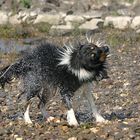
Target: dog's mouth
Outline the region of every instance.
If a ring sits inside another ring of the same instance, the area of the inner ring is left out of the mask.
[[[99,61],[101,62],[105,62],[106,59],[108,54],[106,53],[101,53],[100,56]]]
[[[109,47],[107,46],[103,46],[102,48],[101,46],[101,51],[99,59],[100,62],[105,62],[107,57],[109,54]]]

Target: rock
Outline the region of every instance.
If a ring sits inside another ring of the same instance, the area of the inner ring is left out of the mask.
[[[136,33],[140,34],[140,30],[139,28],[136,32]]]
[[[25,11],[20,11],[18,14],[18,20],[22,20],[23,22],[25,20],[27,16],[29,16],[29,12]],[[24,19],[24,20],[23,20],[23,19]]]
[[[17,17],[16,18],[22,22],[32,23],[36,18],[38,14],[37,11],[20,11]],[[16,20],[16,19],[15,18],[15,20]]]
[[[79,29],[91,30],[96,29],[97,29],[99,24],[103,24],[104,21],[101,19],[95,19],[97,18],[93,19],[84,23],[80,26],[79,25]]]
[[[114,135],[116,140],[118,140],[122,139],[124,134],[119,132],[115,132],[115,134]]]
[[[117,10],[117,13],[122,16],[135,16],[135,12],[127,8],[123,8],[125,9],[121,9]]]
[[[96,133],[100,130],[99,129],[98,127],[92,127],[94,128],[90,128],[90,131],[94,133]]]
[[[140,135],[140,126],[138,127],[136,127],[134,131],[136,132],[134,133],[139,133]]]
[[[64,0],[62,0],[60,5],[60,9],[63,11],[69,11],[70,8],[71,10],[72,5],[73,7],[74,1]]]
[[[0,16],[1,20],[0,18],[0,24],[7,24],[8,22],[8,13],[4,11],[0,11]]]
[[[101,18],[103,13],[101,11],[97,10],[93,10],[82,14],[83,17],[88,20],[94,18]]]
[[[131,139],[134,139],[136,136],[137,135],[133,132],[129,132],[128,134]]]
[[[75,137],[70,137],[72,138],[68,138],[68,140],[77,140],[77,138]]]
[[[96,1],[93,3],[92,4],[91,9],[99,9],[99,10],[103,7],[109,7],[111,4],[111,0],[105,0],[103,1]]]
[[[131,28],[135,29],[139,29],[140,27],[140,16],[138,16],[134,17],[134,19],[132,21]]]
[[[131,23],[132,19],[131,17],[127,16],[120,16],[116,17],[112,16],[107,16],[109,17],[106,17],[104,22],[104,26],[110,26],[111,24],[114,28],[123,29],[128,28]]]
[[[73,12],[74,10],[74,14],[75,13],[79,12],[77,13],[82,12],[84,12],[82,13],[89,11],[91,3],[90,4],[90,0],[76,0],[78,1],[74,1],[76,2],[74,3],[72,8],[71,8]]]
[[[68,15],[68,17],[67,15],[65,19],[64,19],[66,23],[69,22],[74,23],[78,23],[79,24],[84,22],[85,20],[82,16],[76,15]]]
[[[60,14],[55,14],[41,13],[43,14],[39,14],[36,19],[35,18],[34,24],[44,22],[46,22],[50,24],[57,25],[61,23],[62,22],[62,18],[61,18]]]
[[[23,138],[19,137],[17,137],[16,140],[23,140]]]
[[[9,23],[12,24],[20,24],[21,22],[22,21],[18,20],[18,15],[16,14],[17,15],[10,16],[9,19]]]
[[[67,24],[69,25],[53,25],[50,30],[50,34],[53,35],[57,34],[62,35],[64,35],[71,32],[74,28],[71,24]]]
[[[140,15],[140,9],[139,11],[140,7],[140,1],[138,0],[134,0],[133,5],[133,7],[132,8],[136,15]]]

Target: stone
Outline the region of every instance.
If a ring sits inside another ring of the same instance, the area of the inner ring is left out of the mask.
[[[68,138],[68,140],[77,140],[77,138],[75,137],[70,137],[72,138]]]
[[[88,20],[90,19],[97,18],[101,18],[103,13],[101,11],[97,10],[93,10],[82,14],[83,17]]]
[[[18,14],[18,19],[21,20],[25,17],[27,17],[28,14],[29,16],[29,12],[25,11],[20,11]]]
[[[46,22],[50,24],[57,25],[61,23],[62,21],[61,15],[59,14],[55,14],[41,13],[43,14],[39,14],[36,19],[35,18],[34,24],[44,22]]]
[[[75,1],[75,2],[72,7],[73,8],[71,8],[73,12],[74,10],[74,14],[75,13],[79,12],[77,13],[82,12],[83,13],[88,11],[90,6],[91,5],[90,0],[79,0]]]
[[[131,23],[132,19],[131,17],[127,16],[120,16],[116,17],[112,16],[107,16],[109,17],[106,17],[104,22],[104,26],[110,26],[110,25],[114,27],[115,28],[121,29],[125,29],[129,27]]]
[[[140,27],[140,16],[138,16],[134,17],[134,19],[132,21],[131,28],[135,29],[139,29]]]
[[[9,19],[9,23],[15,25],[16,24],[20,24],[22,22],[18,19],[18,15],[16,14],[17,15],[10,16]]]
[[[125,9],[118,9],[117,12],[119,15],[124,16],[135,16],[135,12],[127,8],[123,8]]]
[[[139,28],[136,32],[136,33],[140,34],[140,30]]]
[[[68,15],[68,17],[67,15],[65,19],[64,19],[66,23],[69,22],[74,23],[78,23],[79,24],[84,22],[85,20],[82,16],[76,15]]]
[[[0,18],[0,24],[7,24],[8,22],[8,13],[4,11],[0,11],[0,16],[1,20]]]
[[[101,19],[97,19],[99,18],[95,19],[97,18],[93,19],[84,23],[83,24],[79,26],[79,29],[89,30],[98,29],[98,25],[101,24],[103,24],[104,21]]]
[[[17,137],[16,140],[23,140],[23,138],[19,137]]]
[[[67,24],[69,25],[53,25],[51,28],[49,33],[52,35],[57,35],[55,34],[59,35],[63,35],[71,32],[74,28],[71,24]]]

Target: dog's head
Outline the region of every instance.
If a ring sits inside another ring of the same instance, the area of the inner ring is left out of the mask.
[[[67,66],[70,71],[77,76],[81,80],[88,80],[94,77],[101,77],[99,76],[105,77],[103,76],[108,74],[107,73],[105,70],[105,65],[107,56],[109,53],[109,49],[108,45],[101,43],[97,43],[87,42],[83,44],[81,44],[79,43],[75,45],[65,46],[62,52],[61,51],[61,56],[59,65],[63,65]]]
[[[96,68],[105,63],[107,56],[109,53],[109,47],[106,45],[101,46],[99,47],[96,45],[92,43],[86,43],[81,45],[80,45],[79,49],[78,54],[77,54],[80,60],[80,63],[81,67],[82,67],[88,70],[92,70]],[[73,59],[72,61],[74,61]]]

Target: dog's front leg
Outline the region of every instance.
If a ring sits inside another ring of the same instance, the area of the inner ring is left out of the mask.
[[[73,111],[71,100],[71,95],[73,95],[66,91],[61,91],[62,99],[64,103],[65,103],[68,110],[67,113],[67,121],[70,126],[78,126],[79,125],[75,116],[74,109]]]
[[[105,120],[99,113],[97,110],[96,105],[95,105],[92,93],[93,89],[93,84],[91,83],[87,83],[89,84],[85,85],[85,89],[84,94],[87,99],[89,102],[93,115],[96,119],[97,122],[104,122]]]

